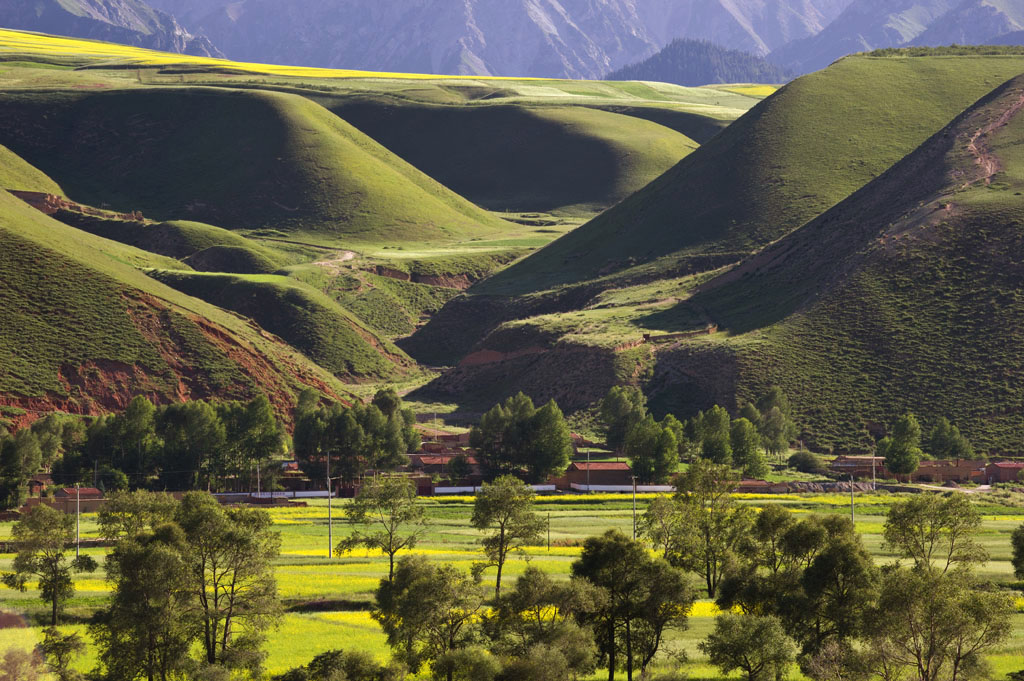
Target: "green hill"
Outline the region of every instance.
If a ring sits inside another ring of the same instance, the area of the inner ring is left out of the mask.
[[[1024,385],[1019,358],[1024,351],[1024,265],[1024,114],[1024,76],[1001,86],[882,176],[844,202],[736,268],[704,285],[686,305],[702,309],[731,332],[723,344],[733,355],[732,370],[738,396],[749,398],[770,383],[780,383],[791,397],[802,422],[817,444],[845,449],[870,446],[869,432],[911,410],[928,424],[948,415],[983,452],[1018,452],[1024,429],[1020,416]],[[702,360],[700,355],[665,360],[681,368]]]
[[[94,413],[123,408],[135,394],[145,394],[161,403],[190,398],[244,398],[264,391],[283,415],[290,409],[296,392],[307,385],[335,395],[339,386],[330,376],[280,342],[239,318],[154,281],[127,263],[167,266],[167,259],[82,232],[52,219],[6,193],[0,192],[0,331],[0,404],[20,410]]]
[[[0,94],[0,142],[56,180],[78,202],[124,210],[141,210],[147,217],[162,220],[187,218],[235,229],[268,227],[316,232],[362,240],[442,240],[501,231],[506,224],[443,187],[306,97],[281,93],[200,88],[137,89],[108,92],[42,91],[7,91]]]
[[[64,194],[58,184],[36,168],[30,165],[6,147],[0,145],[0,189],[34,191],[58,195]]]
[[[956,58],[846,58],[823,71],[803,77],[785,86],[654,182],[605,213],[485,283],[478,291],[499,294],[535,291],[618,273],[628,276],[630,269],[683,272],[700,271],[739,260],[742,256],[782,236],[821,213],[881,173],[992,88],[1024,70],[1024,59],[1012,56],[979,56]]]
[[[581,106],[547,106],[502,104],[454,106],[404,102],[389,98],[316,98],[325,106],[431,177],[478,204],[492,210],[520,212],[533,211],[591,215],[609,207],[650,182],[695,149],[698,143],[670,127],[635,116]],[[682,114],[681,119],[706,123],[714,119]],[[702,129],[694,122],[693,133],[700,134]]]
[[[153,271],[152,276],[182,292],[253,319],[263,328],[279,336],[318,364],[341,378],[352,381],[375,379],[391,380],[414,363],[387,340],[368,329],[353,315],[338,305],[335,301],[305,284],[288,277],[271,275],[249,276],[168,271]]]
[[[250,274],[272,273],[284,264],[282,256],[257,243],[234,232],[203,223],[179,220],[153,224],[113,220],[95,219],[87,216],[58,213],[57,218],[82,230],[145,250],[180,259],[195,270]]]

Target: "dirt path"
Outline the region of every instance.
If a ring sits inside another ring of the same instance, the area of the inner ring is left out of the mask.
[[[975,158],[975,162],[979,167],[982,173],[979,178],[965,183],[961,188],[966,188],[979,181],[983,181],[987,185],[991,184],[992,177],[1002,169],[998,158],[987,145],[985,138],[997,130],[1007,125],[1014,116],[1024,108],[1024,95],[1021,95],[1011,106],[1007,108],[997,120],[977,130],[972,136],[967,146],[968,150]]]
[[[992,490],[991,485],[979,485],[978,487],[970,488],[956,488],[944,487],[935,485],[919,484],[921,488],[929,490],[946,492],[955,491],[961,492],[965,494],[975,494],[987,492]]]
[[[343,263],[351,261],[355,258],[356,253],[352,251],[341,251],[336,253],[334,258],[314,262],[311,264],[327,269],[333,274],[338,274]]]

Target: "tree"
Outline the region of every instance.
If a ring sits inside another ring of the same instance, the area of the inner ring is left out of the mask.
[[[36,681],[41,678],[40,659],[32,652],[13,647],[6,650],[0,663],[0,681]]]
[[[144,531],[151,530],[170,521],[173,517],[177,503],[171,495],[164,493],[148,492],[143,489],[130,492],[115,492],[108,496],[98,517],[101,536],[109,540],[115,540],[140,534]]]
[[[283,426],[279,421],[270,402],[265,395],[260,394],[248,402],[232,402],[222,403],[217,406],[218,413],[225,427],[228,452],[227,459],[222,475],[233,475],[240,479],[242,475],[253,467],[261,467],[264,462],[283,451],[286,434]]]
[[[627,435],[631,427],[643,419],[647,415],[646,399],[641,390],[633,386],[614,386],[599,404],[600,421],[604,426],[607,446],[617,452],[621,452],[626,440]]]
[[[212,487],[216,481],[214,475],[226,450],[226,432],[214,406],[201,400],[165,406],[157,417],[157,432],[163,441],[161,480],[172,489],[199,489]]]
[[[762,436],[765,448],[771,456],[780,460],[789,448],[790,444],[797,436],[799,429],[792,418],[792,411],[790,403],[787,397],[779,386],[772,386],[767,393],[758,400],[757,407],[760,417],[757,427]]]
[[[422,556],[406,556],[399,561],[394,577],[391,581],[382,579],[376,593],[372,617],[380,624],[395,655],[415,673],[423,665],[470,644],[474,639],[483,599],[481,587],[471,578],[450,565],[434,566]],[[454,668],[447,679],[454,681]]]
[[[0,507],[7,509],[17,508],[23,504],[27,496],[27,483],[30,477],[38,471],[42,461],[42,451],[35,435],[29,429],[22,429],[13,436],[0,437]]]
[[[988,552],[974,538],[981,524],[981,515],[964,494],[953,494],[944,498],[935,495],[922,494],[903,502],[896,503],[890,506],[883,534],[886,543],[905,557],[913,560],[918,569],[931,571],[937,564],[943,573],[956,566],[970,566],[988,561]]]
[[[483,531],[494,530],[481,541],[488,560],[474,564],[473,569],[475,575],[492,566],[497,568],[495,598],[500,597],[502,571],[509,553],[539,539],[545,526],[544,522],[533,510],[534,491],[528,486],[513,476],[501,476],[492,483],[483,485],[476,494],[471,522],[474,528]]]
[[[119,443],[119,459],[113,462],[116,467],[123,471],[132,471],[137,477],[137,484],[142,484],[142,477],[152,469],[154,463],[153,459],[160,443],[156,434],[156,407],[145,397],[140,395],[133,398],[124,412],[113,419],[111,425]]]
[[[520,473],[537,482],[542,482],[553,474],[563,472],[568,465],[572,449],[570,431],[562,413],[555,402],[550,401],[538,410],[529,397],[520,392],[485,413],[478,426],[471,429],[470,444],[477,449],[489,471],[507,474]]]
[[[276,625],[280,609],[272,561],[279,554],[280,536],[271,529],[271,519],[265,511],[244,508],[226,509],[208,493],[189,493],[184,496],[175,513],[175,521],[184,531],[187,542],[186,560],[191,578],[190,587],[199,610],[204,656],[208,664],[258,669],[261,664],[260,646],[268,629]]]
[[[941,573],[936,571],[896,568],[885,575],[877,606],[867,616],[870,647],[884,646],[889,654],[888,664],[909,671],[920,681],[934,681],[941,679],[956,681],[978,675],[983,653],[1005,640],[1011,633],[1012,598],[1005,594],[985,590],[963,570]]]
[[[695,597],[683,573],[660,558],[651,558],[644,546],[615,530],[609,530],[603,536],[589,538],[585,541],[580,558],[572,564],[572,575],[589,581],[606,592],[605,604],[594,613],[584,617],[584,623],[592,623],[600,653],[607,662],[609,681],[614,681],[615,670],[624,666],[631,681],[634,669],[645,671],[660,649],[668,630],[687,628],[686,617]]]
[[[57,626],[59,616],[65,602],[73,596],[75,589],[71,576],[72,570],[80,572],[92,572],[98,567],[91,557],[84,555],[69,562],[66,556],[65,545],[75,540],[75,518],[45,505],[35,507],[12,527],[12,538],[19,548],[12,565],[13,572],[3,573],[2,582],[10,588],[24,592],[29,578],[36,578],[41,599],[51,605],[51,626]]]
[[[648,415],[629,429],[623,448],[625,455],[629,458],[633,472],[639,481],[649,483],[662,483],[667,481],[670,475],[674,473],[679,464],[677,441],[672,431],[657,423],[652,416]]]
[[[741,615],[726,613],[716,618],[715,629],[698,647],[709,656],[711,663],[727,674],[736,669],[742,670],[749,681],[771,681],[782,677],[796,656],[796,645],[786,633],[780,621],[773,616]]]
[[[730,427],[732,421],[727,411],[721,407],[716,405],[701,415],[700,422],[701,457],[717,464],[728,465],[732,464],[732,454]]]
[[[913,414],[906,414],[895,425],[892,436],[885,438],[878,443],[877,450],[878,455],[884,457],[886,469],[897,475],[909,475],[916,470],[923,455],[920,448],[921,430],[919,423]]]
[[[760,449],[760,437],[754,424],[745,418],[740,418],[733,421],[730,432],[730,441],[732,452],[733,465],[741,470],[746,477],[757,478],[764,477],[768,472],[768,467]]]
[[[669,555],[668,560],[673,565],[695,573],[704,579],[709,597],[715,597],[720,582],[728,565],[733,559],[736,551],[744,540],[752,521],[752,510],[737,505],[731,494],[737,483],[729,467],[701,460],[694,463],[677,481],[677,491],[674,500],[683,519],[679,524],[684,529],[676,542],[675,552]]]
[[[593,634],[588,628],[580,627],[577,620],[597,612],[604,604],[604,593],[585,579],[572,579],[568,583],[555,581],[538,568],[530,566],[517,581],[513,590],[504,594],[497,600],[493,615],[485,620],[485,630],[492,643],[492,651],[505,657],[527,658],[532,656],[542,647],[559,652],[552,665],[574,675],[590,674],[594,669],[597,655]]]
[[[1024,580],[1024,523],[1013,531],[1011,538],[1012,558],[1011,558],[1015,576],[1019,580]]]
[[[417,504],[417,491],[415,483],[409,478],[397,476],[382,476],[366,482],[346,511],[347,520],[354,525],[375,526],[378,530],[364,534],[357,531],[337,544],[335,551],[339,556],[359,546],[379,549],[389,557],[389,581],[394,577],[395,555],[400,551],[414,548],[426,529],[422,507]]]
[[[190,649],[203,631],[196,613],[193,580],[184,531],[174,523],[165,523],[155,528],[153,532],[140,532],[123,539],[109,554],[106,563],[108,580],[113,587],[109,605],[99,614],[90,630],[99,649],[99,658],[106,672],[105,678],[115,681],[132,681],[141,677],[153,681],[170,681],[188,666]]]
[[[687,517],[681,505],[677,501],[663,496],[652,499],[638,523],[638,531],[640,535],[649,539],[662,554],[663,559],[669,560],[685,549],[685,536],[689,531],[687,524]]]
[[[976,455],[969,441],[962,435],[957,427],[951,424],[947,418],[942,417],[929,433],[928,440],[928,454],[937,459],[975,459]]]
[[[693,443],[689,441],[686,426],[676,418],[673,414],[670,413],[665,415],[661,423],[662,427],[672,433],[676,440],[678,460],[680,461],[689,454]]]
[[[86,651],[86,643],[78,633],[63,635],[54,627],[49,627],[43,631],[43,640],[36,648],[37,653],[44,659],[51,674],[59,681],[79,681],[83,678],[81,674],[72,668],[74,661]]]

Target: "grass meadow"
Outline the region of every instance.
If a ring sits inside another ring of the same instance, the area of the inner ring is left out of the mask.
[[[327,502],[314,500],[309,506],[270,510],[282,537],[281,555],[276,562],[278,585],[287,610],[267,644],[267,669],[272,675],[308,662],[317,653],[336,648],[367,650],[383,661],[390,655],[382,633],[368,613],[374,590],[387,570],[387,560],[378,552],[358,551],[341,558],[328,558]],[[506,573],[509,584],[530,564],[567,579],[583,539],[614,527],[628,534],[632,532],[632,501],[627,495],[597,494],[590,496],[541,497],[536,509],[545,518],[550,518],[550,549],[545,535],[543,545],[529,547],[509,564]],[[473,501],[465,496],[423,500],[429,521],[427,533],[415,552],[466,570],[480,557],[478,534],[469,524]],[[1024,519],[1024,509],[985,504],[981,539],[993,558],[980,572],[983,577],[1006,585],[1013,580],[1008,536]],[[708,681],[726,678],[708,663],[696,646],[712,630],[717,607],[703,599],[691,610],[688,631],[673,633],[667,647],[688,653],[683,669],[691,679]],[[5,610],[22,614],[29,627],[0,630],[0,649],[31,646],[37,641],[46,609],[33,590],[21,594],[0,586],[0,601]],[[898,496],[881,493],[856,495],[856,526],[879,565],[896,559],[884,548],[881,533],[888,506]],[[849,496],[842,494],[736,495],[742,503],[758,507],[771,503],[782,505],[797,514],[849,513]],[[76,579],[77,593],[70,604],[64,629],[85,632],[88,615],[102,604],[109,590],[101,572]],[[1024,597],[1018,601],[1014,637],[988,658],[997,679],[1019,669],[1024,655]],[[343,516],[345,501],[334,501],[334,541],[350,530]],[[90,538],[98,534],[95,515],[84,515],[82,535]],[[95,664],[95,652],[91,647],[78,666],[85,671]],[[641,514],[653,495],[643,494],[637,496],[637,512]],[[13,555],[0,555],[0,569],[8,568]],[[8,536],[12,523],[1,523],[0,536]],[[90,549],[90,554],[101,560],[104,549]],[[492,569],[484,575],[485,584],[494,578]],[[802,678],[794,668],[791,678]]]

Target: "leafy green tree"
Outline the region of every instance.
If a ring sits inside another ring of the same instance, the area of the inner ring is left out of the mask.
[[[666,414],[661,423],[663,428],[672,432],[677,444],[677,454],[680,461],[689,455],[693,444],[688,437],[686,425],[672,414]]]
[[[1019,580],[1024,580],[1024,523],[1014,530],[1011,536],[1012,561],[1015,577]]]
[[[43,641],[35,647],[38,655],[45,660],[50,673],[59,681],[82,681],[83,675],[72,667],[76,659],[86,652],[86,643],[78,633],[62,634],[53,626],[43,630]]]
[[[701,420],[701,457],[717,464],[730,465],[733,459],[730,428],[731,420],[727,411],[721,407],[716,405],[709,410],[703,413]]]
[[[260,647],[268,629],[276,626],[281,609],[272,562],[279,554],[281,536],[272,529],[270,516],[264,511],[244,508],[226,509],[209,494],[194,492],[185,495],[175,512],[175,521],[184,531],[188,548],[185,558],[191,580],[190,587],[199,610],[204,658],[208,664],[260,670],[262,662]]]
[[[42,451],[35,435],[29,429],[22,429],[13,436],[0,437],[0,507],[7,509],[17,508],[23,504],[27,496],[27,485],[29,478],[39,470],[42,460]]]
[[[400,412],[402,408],[402,400],[393,386],[376,391],[371,403],[378,408],[387,419],[396,413]]]
[[[438,681],[449,679],[453,681],[491,681],[496,678],[501,670],[500,662],[486,650],[478,646],[470,646],[447,652],[435,660],[431,668],[433,678]]]
[[[646,398],[638,387],[631,386],[614,386],[599,404],[599,418],[605,429],[606,443],[608,447],[620,453],[625,444],[628,433],[631,427],[642,420],[647,415]]]
[[[738,418],[744,418],[751,422],[756,428],[760,428],[760,424],[762,417],[761,413],[756,406],[748,402],[743,404],[738,413]]]
[[[389,581],[394,577],[395,556],[402,550],[413,549],[426,530],[422,506],[417,503],[417,491],[415,483],[407,477],[395,476],[383,476],[367,481],[360,489],[354,500],[346,509],[346,517],[350,523],[375,528],[372,532],[363,533],[358,531],[340,541],[335,548],[336,555],[344,555],[359,546],[374,549],[379,549],[389,557]]]
[[[736,503],[731,494],[738,481],[728,466],[699,460],[677,479],[677,492],[673,501],[677,504],[682,520],[678,523],[683,529],[667,559],[672,565],[697,574],[705,581],[708,596],[714,598],[726,569],[743,543],[753,519],[751,510]]]
[[[224,424],[226,435],[227,459],[222,474],[240,477],[254,466],[261,467],[264,462],[281,453],[284,449],[286,434],[283,426],[278,419],[270,402],[265,395],[260,394],[247,402],[228,402],[217,405],[218,415]]]
[[[886,468],[895,475],[909,475],[916,470],[924,453],[920,450],[921,428],[915,416],[911,414],[906,414],[895,425],[892,436],[885,438],[878,443],[877,450],[878,456],[884,457]]]
[[[154,459],[159,449],[160,443],[156,433],[156,408],[145,396],[136,396],[129,404],[125,411],[113,419],[111,425],[119,445],[119,458],[113,462],[114,466],[124,471],[130,471],[136,475],[138,484],[142,484],[142,477],[152,470],[155,463]]]
[[[12,572],[5,572],[2,576],[3,583],[10,588],[24,592],[29,578],[37,579],[41,599],[51,605],[51,626],[57,626],[59,616],[66,601],[72,597],[75,590],[71,575],[72,571],[91,572],[98,566],[91,557],[85,555],[68,562],[65,545],[73,542],[75,535],[75,521],[73,517],[45,505],[35,507],[12,527],[12,538],[19,548],[13,561]]]
[[[72,417],[64,414],[52,413],[32,423],[31,432],[37,439],[41,452],[41,466],[47,470],[67,452],[73,447],[80,443],[80,439],[85,430],[80,418]]]
[[[760,444],[761,438],[754,424],[745,418],[740,418],[733,421],[730,432],[730,439],[733,465],[741,470],[745,476],[753,478],[761,478],[768,474],[768,466],[761,452]]]
[[[683,551],[686,545],[685,537],[689,530],[685,510],[678,501],[667,497],[660,496],[652,499],[644,513],[638,521],[638,531],[640,535],[647,538],[662,555],[667,560]]]
[[[482,543],[487,560],[473,564],[474,575],[480,575],[483,571],[492,566],[497,568],[495,598],[500,597],[502,571],[509,553],[538,540],[545,526],[544,522],[533,508],[534,492],[529,486],[513,476],[500,476],[489,484],[485,483],[478,491],[475,497],[471,524],[475,529],[493,532],[482,539]]]
[[[472,578],[450,565],[435,566],[422,556],[407,556],[400,559],[393,580],[382,579],[376,593],[372,617],[380,624],[395,655],[415,673],[426,663],[430,663],[452,652],[470,645],[476,637],[483,600],[482,588]],[[454,668],[446,679],[453,681]]]
[[[771,456],[780,460],[789,448],[790,444],[797,436],[799,429],[793,420],[791,406],[787,397],[779,386],[772,386],[767,393],[759,399],[756,406],[760,416],[758,423],[758,429],[762,436],[765,448]]]
[[[553,474],[565,472],[572,449],[570,431],[562,413],[555,402],[550,401],[538,410],[529,397],[520,392],[485,413],[479,425],[471,430],[470,442],[477,450],[488,470],[505,474],[520,473],[537,482],[542,482]]]
[[[975,538],[981,525],[981,515],[965,495],[955,494],[944,498],[936,495],[922,494],[890,506],[883,533],[886,543],[905,557],[913,560],[917,568],[923,570],[939,569],[943,572],[957,566],[969,567],[988,561],[988,552]]]
[[[98,516],[100,535],[109,540],[116,540],[137,535],[145,531],[152,531],[157,527],[171,521],[178,503],[170,494],[137,490],[130,492],[115,492],[108,496]]]
[[[122,540],[107,556],[107,581],[113,586],[109,604],[98,616],[90,629],[99,649],[99,659],[109,681],[133,681],[139,678],[163,681],[177,679],[190,665],[189,652],[202,633],[201,623],[198,618],[190,564],[186,557],[189,553],[184,532],[175,523],[164,523],[151,532],[142,531]]]
[[[163,441],[161,481],[172,489],[202,489],[220,485],[214,474],[221,468],[226,445],[226,430],[214,407],[205,401],[199,400],[165,406],[159,413],[156,422],[157,433]]]
[[[573,579],[568,582],[556,581],[536,567],[530,566],[517,581],[514,588],[497,600],[493,615],[485,620],[485,629],[492,642],[492,650],[505,658],[526,658],[541,645],[560,652],[561,659],[555,661],[555,665],[574,675],[590,674],[595,668],[597,654],[592,631],[578,625],[577,619],[594,613],[604,606],[604,593],[585,579]]]
[[[585,541],[580,558],[572,564],[573,577],[586,579],[606,593],[603,607],[583,618],[584,622],[593,626],[598,648],[608,667],[608,681],[614,681],[615,670],[625,667],[629,681],[635,670],[645,671],[658,653],[668,631],[686,629],[687,613],[695,600],[695,596],[684,574],[659,558],[652,558],[642,544],[632,540],[616,530],[609,530],[603,536],[589,538]]]
[[[868,647],[886,649],[888,656],[887,665],[912,673],[919,681],[960,680],[971,678],[992,678],[983,667],[983,654],[1006,640],[1011,633],[1012,596],[987,590],[973,580],[967,570],[945,572],[898,568],[888,571],[885,575],[877,605],[867,616]]]
[[[929,433],[927,446],[929,455],[938,459],[975,459],[976,455],[969,441],[962,435],[957,427],[951,424],[947,418],[942,417]]]
[[[715,629],[699,647],[709,657],[711,664],[720,668],[725,675],[737,669],[744,672],[748,681],[772,681],[783,677],[787,669],[795,660],[797,649],[795,643],[786,633],[780,621],[773,616],[741,615],[726,613],[716,618]]]
[[[647,415],[644,419],[633,425],[628,432],[623,449],[630,462],[633,472],[639,481],[649,483],[665,483],[675,471],[679,464],[677,443],[673,432],[655,421],[652,416]]]
[[[808,451],[798,451],[791,455],[787,461],[789,467],[805,473],[815,473],[823,470],[825,466],[821,458],[817,455]]]

